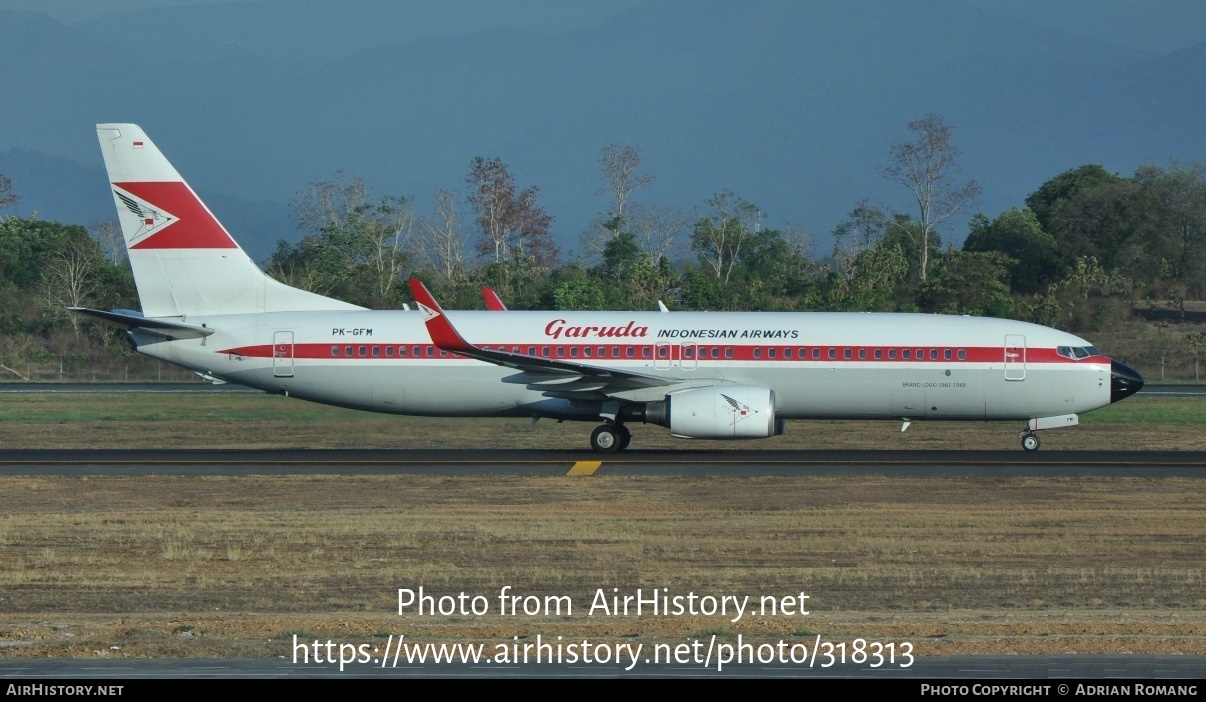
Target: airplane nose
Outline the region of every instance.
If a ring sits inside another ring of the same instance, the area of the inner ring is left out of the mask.
[[[1143,387],[1144,382],[1141,376],[1132,368],[1122,363],[1112,360],[1111,365],[1112,376],[1111,387],[1111,403],[1115,403],[1136,393]]]

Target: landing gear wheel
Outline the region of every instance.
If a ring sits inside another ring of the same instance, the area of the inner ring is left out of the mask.
[[[619,441],[619,450],[622,451],[627,449],[630,445],[632,436],[630,431],[624,425],[617,425],[615,428]]]
[[[1028,452],[1033,452],[1038,450],[1041,444],[1038,436],[1033,433],[1026,433],[1021,436],[1023,449]]]
[[[615,427],[611,425],[605,424],[598,427],[592,432],[591,439],[591,446],[594,451],[601,453],[613,453],[619,451],[621,447],[621,438]]]

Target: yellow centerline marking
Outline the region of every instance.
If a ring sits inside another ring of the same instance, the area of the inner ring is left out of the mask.
[[[574,463],[567,475],[592,475],[602,466],[602,461],[579,461]]]

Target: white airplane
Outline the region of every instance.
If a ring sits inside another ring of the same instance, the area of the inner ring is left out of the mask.
[[[1039,449],[1038,430],[1076,425],[1078,415],[1123,399],[1142,388],[1141,376],[1074,335],[1029,323],[987,318],[892,313],[550,312],[502,311],[491,301],[492,311],[444,311],[420,281],[409,281],[420,311],[373,311],[284,285],[268,277],[243,251],[139,127],[129,123],[96,126],[143,310],[75,310],[128,328],[129,340],[139,352],[187,368],[209,378],[336,406],[407,415],[527,417],[600,422],[589,440],[594,451],[613,452],[629,446],[631,421],[665,425],[675,437],[706,439],[763,438],[781,434],[786,419],[891,419],[903,421],[902,431],[914,420],[1019,420],[1024,450]]]

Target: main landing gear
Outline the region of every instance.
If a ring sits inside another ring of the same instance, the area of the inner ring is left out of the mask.
[[[591,437],[591,447],[595,452],[604,453],[613,453],[626,449],[631,441],[631,432],[622,424],[606,423],[593,430]]]

